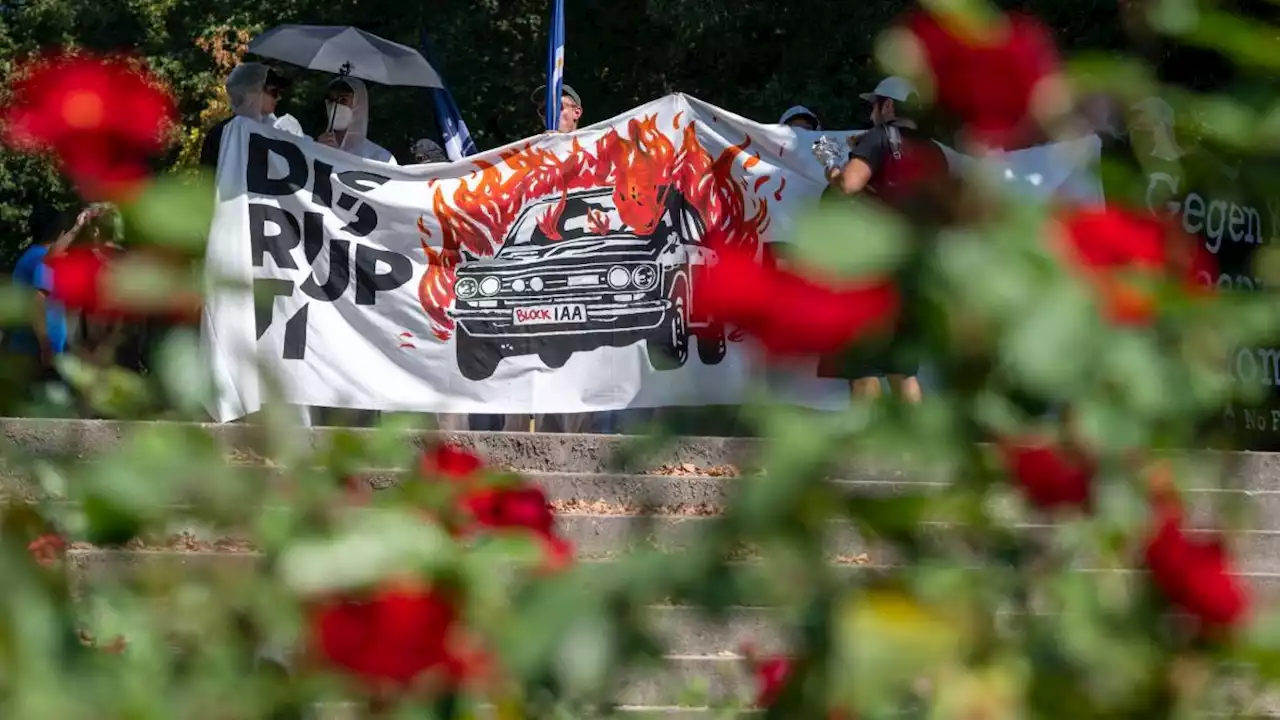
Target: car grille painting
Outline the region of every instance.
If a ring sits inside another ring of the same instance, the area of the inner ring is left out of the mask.
[[[685,365],[691,346],[706,365],[721,362],[727,349],[723,325],[700,312],[697,299],[699,268],[715,263],[717,247],[758,248],[769,221],[768,193],[780,201],[785,182],[765,189],[771,178],[758,175],[750,185],[743,179],[757,162],[749,136],[713,156],[699,143],[697,121],[684,121],[680,112],[665,133],[656,114],[630,119],[624,133],[610,128],[590,147],[550,134],[502,153],[497,164],[482,163],[463,179],[427,183],[436,228],[424,218],[418,222],[429,264],[417,293],[437,341],[454,340],[459,370],[470,380],[490,378],[503,358],[535,354],[550,368],[562,367],[574,353],[644,342],[654,370],[674,369]]]

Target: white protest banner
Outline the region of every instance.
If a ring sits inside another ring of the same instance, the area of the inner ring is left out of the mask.
[[[223,423],[260,409],[264,396],[261,367],[269,367],[281,380],[284,401],[304,405],[399,411],[466,413],[559,413],[677,405],[741,403],[756,370],[743,342],[699,304],[699,285],[721,242],[750,248],[784,237],[796,216],[812,207],[826,185],[810,147],[819,134],[755,123],[686,96],[672,95],[573,134],[546,134],[450,164],[395,166],[369,161],[240,118],[226,126],[218,172],[218,202],[206,258],[209,278],[252,284],[259,301],[243,292],[213,292],[206,305],[202,336],[219,391],[212,415]],[[841,382],[816,380],[800,401],[815,404],[812,393],[846,400]],[[1065,181],[1079,167],[1042,174]]]

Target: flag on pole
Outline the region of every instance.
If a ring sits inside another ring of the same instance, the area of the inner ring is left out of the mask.
[[[462,117],[455,100],[442,77],[442,87],[430,90],[435,113],[445,151],[451,161],[456,161],[477,152],[477,148]],[[423,55],[434,67],[438,67],[432,60],[428,38],[425,29],[420,33],[420,44]]]
[[[451,161],[456,161],[477,152],[477,148],[463,119],[452,95],[447,88],[437,88],[432,90],[432,98],[438,123],[440,127],[444,147]]]
[[[552,0],[552,13],[549,33],[545,111],[546,129],[552,131],[558,130],[563,91],[565,50],[564,9],[563,0]]]

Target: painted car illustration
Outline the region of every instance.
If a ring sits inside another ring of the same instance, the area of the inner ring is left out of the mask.
[[[453,318],[457,321],[456,350],[460,371],[471,380],[490,378],[503,358],[536,354],[548,368],[561,368],[574,353],[644,342],[651,365],[660,371],[683,367],[688,357],[690,336],[696,337],[699,358],[705,364],[718,364],[726,354],[724,326],[699,312],[696,296],[703,268],[715,262],[715,252],[701,244],[704,228],[703,220],[674,187],[666,186],[660,196],[665,210],[651,233],[641,235],[621,222],[609,187],[570,193],[556,218],[560,195],[530,203],[510,226],[501,249],[491,258],[466,257],[455,273]]]

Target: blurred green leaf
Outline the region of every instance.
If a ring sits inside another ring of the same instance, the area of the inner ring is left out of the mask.
[[[911,228],[898,217],[869,203],[841,203],[837,205],[824,205],[812,212],[803,214],[794,228],[791,241],[786,244],[787,261],[823,276],[837,278],[860,278],[884,276],[894,271],[911,250]]]
[[[1092,362],[1100,356],[1100,329],[1095,307],[1079,283],[1057,282],[1044,287],[1035,299],[1030,299],[1001,343],[1001,356],[1006,368],[1027,390],[1050,397],[1067,398],[1074,396],[1093,372]]]
[[[212,396],[212,376],[208,361],[200,346],[198,334],[189,330],[169,333],[159,351],[159,375],[168,395],[178,408],[193,415],[201,411]]]
[[[400,575],[416,576],[445,569],[455,558],[454,544],[443,529],[411,511],[375,508],[353,510],[342,513],[332,537],[299,540],[282,552],[279,564],[280,577],[287,586],[300,594],[309,595],[370,586],[380,580]]]
[[[131,243],[140,240],[193,253],[202,253],[212,221],[216,193],[212,178],[204,174],[193,176],[167,175],[147,184],[143,193],[123,210],[127,227],[127,238]]]
[[[581,696],[600,691],[611,671],[616,650],[614,640],[616,630],[608,618],[597,609],[576,616],[561,639],[555,654],[554,663],[561,681],[571,696]]]

